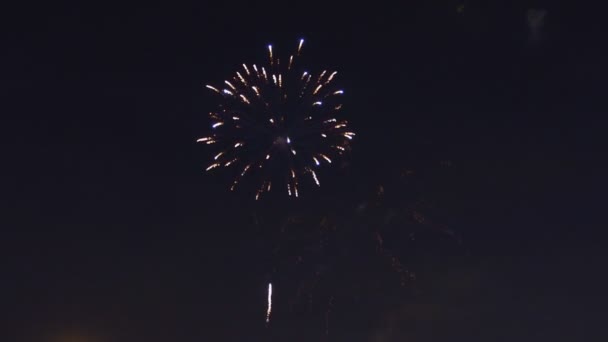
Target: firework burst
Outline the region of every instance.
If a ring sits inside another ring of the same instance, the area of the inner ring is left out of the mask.
[[[237,72],[220,86],[206,85],[208,89],[221,98],[218,109],[210,113],[212,133],[196,141],[217,147],[217,151],[206,171],[226,169],[235,174],[230,189],[233,190],[247,178],[255,185],[255,198],[259,199],[262,194],[278,186],[290,196],[298,197],[301,182],[321,186],[318,170],[342,157],[350,148],[349,142],[356,135],[348,126],[348,122],[338,117],[342,106],[341,97],[344,91],[333,84],[338,72],[325,70],[317,74],[302,69],[298,63],[304,41],[300,40],[295,53],[284,59],[277,58],[271,45],[268,46],[268,65],[243,64]]]

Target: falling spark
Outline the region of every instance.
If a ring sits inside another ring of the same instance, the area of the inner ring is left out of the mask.
[[[339,90],[337,92],[336,90],[333,94],[335,95],[342,94],[345,92],[343,90]]]
[[[243,101],[244,102],[247,104],[250,104],[249,100],[242,94],[239,95],[240,97]]]
[[[233,116],[232,119],[236,121],[240,120],[240,118],[239,117]]]
[[[224,153],[225,152],[222,152],[218,153],[216,156],[215,154],[214,160],[216,160],[221,157]]]
[[[244,175],[249,169],[251,165],[252,164],[248,164],[243,170],[241,174],[241,177],[244,176]]]
[[[321,89],[323,85],[321,84],[319,84],[315,89],[313,92],[313,95],[316,95],[320,89]]]
[[[268,81],[268,79],[266,71],[264,67],[262,67],[262,73],[264,77],[265,80]]]
[[[206,85],[206,89],[207,88],[214,91],[218,93],[220,93],[220,91],[216,88],[210,85]]]
[[[212,164],[208,167],[207,167],[206,171],[210,171],[210,170],[215,168],[221,165],[219,163],[215,163],[213,164]]]
[[[322,104],[322,102],[321,101],[317,101],[313,103],[313,106],[321,106]]]
[[[235,86],[230,83],[230,82],[226,80],[225,83],[226,84],[233,90],[236,91],[236,90]]]
[[[270,62],[271,60],[271,65],[273,64],[273,60],[272,45],[268,45],[269,54]]]
[[[239,148],[237,147],[243,146],[243,143],[239,142],[240,143],[236,143],[234,146],[234,148]]]
[[[333,71],[335,72],[332,72],[332,75],[331,73],[327,81],[326,80],[326,84],[332,81],[332,80],[337,73],[337,71]]]
[[[214,124],[213,123],[212,128],[216,128],[223,125],[223,122],[218,122]]]
[[[317,83],[321,83],[320,82],[323,78],[327,71],[328,70],[324,70],[320,75],[317,81]]]
[[[320,184],[316,174],[312,169],[311,172],[314,180],[318,187],[319,185],[320,187]]]
[[[313,159],[316,165],[319,166],[320,164],[319,160],[315,157],[313,157]]]
[[[326,120],[325,119],[324,123],[336,122],[337,120],[334,118]]]
[[[242,65],[247,75],[250,75],[249,69],[248,69],[247,65],[243,63]]]
[[[223,89],[223,93],[229,95],[234,95],[232,92],[226,89]]]
[[[300,39],[300,41],[298,47],[298,54],[299,54],[302,48],[304,41],[304,39]]]
[[[247,82],[246,81],[240,73],[240,72],[235,73],[237,74],[237,76],[241,82],[242,84],[247,85]]]
[[[256,86],[252,86],[252,88],[258,97],[260,97],[260,93],[257,87]]]
[[[325,155],[324,154],[320,154],[320,156],[328,162],[330,163],[332,162],[330,158],[329,158]]]

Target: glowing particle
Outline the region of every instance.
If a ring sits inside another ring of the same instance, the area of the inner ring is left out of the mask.
[[[321,106],[322,104],[322,102],[321,101],[317,101],[313,103],[313,106]]]
[[[250,101],[242,94],[239,95],[239,96],[243,101],[244,102],[247,104],[250,104]]]
[[[271,65],[273,60],[272,45],[269,44],[268,47],[269,52],[269,56],[271,63]]]
[[[335,95],[342,94],[345,92],[343,90],[339,90],[337,92],[336,90],[333,94]]]
[[[316,165],[319,166],[320,164],[319,160],[315,157],[313,157],[313,159]]]
[[[223,89],[223,93],[229,95],[233,95],[235,94],[230,91],[226,89]]]
[[[337,71],[333,71],[335,72],[332,72],[326,82],[326,84],[332,81],[332,80],[337,73]]]
[[[304,39],[300,39],[298,47],[298,54],[300,53],[304,42]]]
[[[237,74],[237,76],[241,82],[242,84],[247,85],[247,82],[246,81],[240,73],[240,72],[235,73]]]
[[[321,154],[319,155],[329,163],[332,163],[331,159],[325,155],[323,154]]]
[[[220,91],[216,88],[210,85],[206,85],[206,89],[207,88],[214,91],[218,93],[220,93]]]
[[[256,86],[252,86],[252,88],[258,97],[260,97],[260,93],[257,87]]]
[[[211,164],[208,168],[207,166],[206,171],[209,171],[221,165],[218,163],[213,163],[215,164]]]
[[[319,181],[315,172],[311,170],[312,175],[315,182],[317,186],[321,186],[320,185]]]
[[[224,81],[231,89],[236,91],[236,89],[230,82],[226,80],[227,81]]]
[[[314,95],[316,95],[318,91],[322,88],[322,86],[324,85],[320,84],[314,89],[313,94]]]
[[[214,160],[216,160],[221,157],[224,153],[225,152],[222,152],[218,153],[218,154],[214,156]]]
[[[252,164],[248,164],[243,170],[241,174],[241,177],[244,176],[244,175],[249,169],[251,165]]]
[[[223,125],[223,122],[216,122],[218,123],[214,123],[212,126],[212,128],[216,128]]]

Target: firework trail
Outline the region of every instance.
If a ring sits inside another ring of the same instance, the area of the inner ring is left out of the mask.
[[[272,309],[272,285],[270,282],[268,285],[267,310],[266,317],[266,323],[268,324],[270,321],[270,317]]]
[[[320,187],[321,181],[317,170],[327,166],[350,150],[350,142],[356,134],[348,128],[348,122],[339,118],[343,90],[333,84],[338,72],[325,70],[318,74],[303,70],[298,63],[304,40],[300,40],[296,51],[285,60],[279,59],[271,45],[268,46],[268,64],[263,66],[242,64],[242,68],[220,86],[209,85],[205,87],[222,99],[217,109],[208,114],[212,121],[212,134],[196,141],[217,147],[217,151],[206,171],[227,170],[235,175],[230,190],[245,182],[246,176],[254,185],[256,199],[273,188],[273,183],[280,185],[290,196],[299,197],[300,184],[305,182]]]

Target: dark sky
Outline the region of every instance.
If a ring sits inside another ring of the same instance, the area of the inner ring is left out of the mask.
[[[289,210],[317,211],[333,199],[353,204],[401,169],[415,169],[445,224],[462,238],[460,262],[449,262],[449,252],[436,248],[438,268],[423,262],[415,285],[420,294],[378,314],[376,320],[357,325],[345,314],[330,341],[603,341],[608,337],[602,322],[606,315],[604,226],[605,187],[606,68],[605,39],[594,11],[546,2],[445,1],[381,6],[371,3],[341,7],[332,5],[213,2],[154,5],[33,5],[3,9],[0,64],[2,155],[0,265],[0,301],[3,341],[262,341],[270,338],[263,325],[267,268],[258,252],[268,232],[252,229],[252,212],[274,212],[278,221]],[[268,42],[285,52],[304,36],[314,65],[337,68],[348,95],[346,111],[358,134],[348,168],[332,170],[334,185],[312,192],[300,202],[269,201],[254,204],[248,194],[230,193],[221,179],[203,172],[210,153],[193,142],[209,128],[206,114],[216,103],[203,84],[220,82],[241,63],[263,60]],[[318,328],[316,320],[285,319],[273,329],[301,337]],[[530,8],[543,8],[548,11],[539,35],[532,32],[525,15]]]

